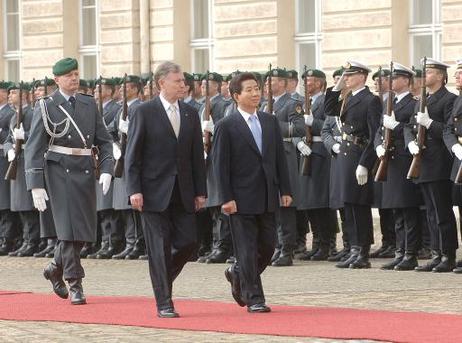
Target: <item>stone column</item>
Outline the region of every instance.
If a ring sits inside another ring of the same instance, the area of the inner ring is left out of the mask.
[[[139,12],[140,18],[140,68],[141,74],[149,73],[151,70],[150,59],[151,61],[150,50],[150,0],[140,0]]]

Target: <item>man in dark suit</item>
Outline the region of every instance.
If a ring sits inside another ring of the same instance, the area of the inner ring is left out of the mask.
[[[195,212],[204,207],[206,197],[206,179],[201,127],[197,111],[192,107],[178,100],[184,96],[184,76],[179,65],[169,62],[165,62],[158,66],[154,76],[155,81],[160,91],[160,96],[140,105],[130,120],[125,165],[125,172],[127,183],[127,193],[134,209],[141,211],[141,215],[149,263],[150,274],[157,304],[158,316],[162,318],[171,318],[180,316],[175,310],[172,300],[172,284],[196,248],[196,231]]]
[[[235,255],[237,262],[225,271],[226,278],[231,282],[233,297],[240,306],[247,306],[249,312],[269,312],[270,308],[266,305],[260,276],[270,261],[276,244],[276,231],[275,212],[279,206],[279,193],[281,197],[281,206],[286,207],[290,206],[292,200],[291,195],[289,176],[281,132],[277,117],[256,110],[260,101],[260,91],[254,73],[241,73],[230,81],[230,93],[238,106],[237,110],[216,124],[215,141],[212,153],[213,163],[217,177],[219,198],[224,213],[230,215],[230,223]]]
[[[450,119],[456,95],[450,92],[445,86],[447,79],[447,69],[449,65],[427,57],[425,82],[428,93],[426,101],[426,107],[424,112],[419,112],[420,100],[416,109],[417,114],[411,117],[410,121],[404,132],[406,144],[411,154],[415,155],[421,152],[421,160],[420,175],[415,181],[420,187],[427,212],[428,223],[431,237],[432,260],[425,265],[416,267],[416,271],[429,272],[451,272],[455,267],[456,250],[458,246],[456,222],[452,206],[452,184],[450,179],[453,157],[448,148],[455,154],[460,156],[462,148],[459,144],[452,144],[455,139],[451,134],[447,124]],[[422,152],[416,142],[416,135],[419,124],[426,129],[425,148]]]

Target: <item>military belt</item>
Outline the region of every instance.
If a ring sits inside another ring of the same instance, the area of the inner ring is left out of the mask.
[[[48,151],[50,151],[66,155],[81,156],[91,156],[92,154],[92,149],[88,149],[72,148],[55,145],[51,145],[48,149]]]
[[[283,141],[286,142],[292,142],[293,138],[283,138]]]
[[[351,134],[342,133],[342,140],[345,141],[350,142],[361,147],[367,146],[368,142],[367,138],[353,135]]]
[[[312,138],[312,142],[323,142],[322,137],[320,136],[313,136]]]

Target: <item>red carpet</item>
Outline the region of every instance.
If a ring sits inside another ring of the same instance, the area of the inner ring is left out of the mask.
[[[268,314],[250,314],[233,303],[195,300],[176,300],[175,305],[182,318],[174,319],[158,319],[155,314],[155,303],[152,298],[140,297],[104,297],[90,296],[86,306],[71,306],[67,300],[62,300],[53,295],[2,291],[0,295],[0,319],[5,320],[34,321],[52,321],[80,323],[108,324],[173,329],[287,336],[316,337],[343,339],[366,339],[399,342],[462,342],[462,315],[434,314],[418,312],[398,312],[294,306],[272,306],[273,312]]]

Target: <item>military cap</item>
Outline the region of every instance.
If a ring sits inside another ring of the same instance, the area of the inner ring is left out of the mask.
[[[8,90],[9,86],[10,88],[11,83],[7,81],[0,81],[0,89]]]
[[[344,73],[347,74],[362,73],[367,74],[371,72],[371,71],[366,65],[362,63],[357,61],[350,60],[346,62],[346,64],[344,66]]]
[[[436,69],[445,70],[451,66],[440,61],[436,60],[432,58],[427,58],[426,61],[426,68]],[[424,60],[424,58],[421,59],[421,63],[423,66]]]
[[[202,74],[198,73],[194,73],[192,74],[194,81],[201,81],[202,79]]]
[[[266,78],[271,75],[271,77],[277,77],[284,78],[288,78],[288,74],[286,70],[281,68],[275,68],[273,69],[272,69],[266,73],[265,78]]]
[[[420,69],[418,69],[413,66],[412,65],[412,70],[413,70],[415,74],[414,77],[417,78],[421,78],[422,76],[422,70]]]
[[[101,78],[96,81],[97,85],[98,84],[110,86],[115,86],[115,82],[114,78]]]
[[[86,80],[82,79],[80,79],[79,82],[79,86],[84,88],[88,88],[89,86],[88,82]]]
[[[395,62],[393,62],[393,71],[392,75],[395,76],[404,76],[410,78],[411,78],[416,74],[412,69],[405,66],[399,63]]]
[[[462,59],[460,59],[456,61],[456,69],[458,70],[462,69]]]
[[[54,75],[57,76],[64,75],[74,70],[78,69],[78,63],[76,59],[72,58],[64,58],[55,63],[55,64],[52,69]]]
[[[36,80],[34,86],[34,87],[38,88],[37,87],[45,86],[46,83],[46,86],[55,86],[56,84],[54,80],[50,78],[45,78],[47,79]]]
[[[114,79],[114,84],[117,85],[121,84],[122,80],[122,78],[118,77],[112,77],[113,81]]]
[[[391,73],[389,69],[379,69],[372,75],[372,79],[374,80],[380,76],[382,77],[386,77],[390,76]]]
[[[11,82],[8,88],[8,92],[12,90],[19,89],[21,88],[24,91],[30,91],[30,89],[26,82],[17,83]]]
[[[139,76],[133,75],[127,75],[126,79],[126,83],[131,83],[140,84],[141,82],[141,80]],[[124,78],[121,79],[121,84],[123,84]]]
[[[185,80],[188,81],[194,81],[194,76],[192,74],[185,72],[183,72]]]
[[[344,70],[345,70],[343,66],[333,72],[333,78],[335,78],[337,76],[341,76],[343,74]]]
[[[290,79],[298,80],[298,72],[295,70],[288,70],[287,72],[289,80]]]
[[[222,82],[223,80],[223,76],[215,72],[209,72],[208,75],[209,82],[210,81]],[[206,73],[202,75],[202,80],[205,80],[207,76],[207,73]]]
[[[242,73],[241,71],[237,70],[231,73],[226,76],[225,81],[227,82],[231,81],[231,79],[238,75]]]
[[[308,69],[302,74],[302,78],[305,79],[305,77],[313,77],[325,79],[326,77],[325,73],[322,71],[318,69]]]

